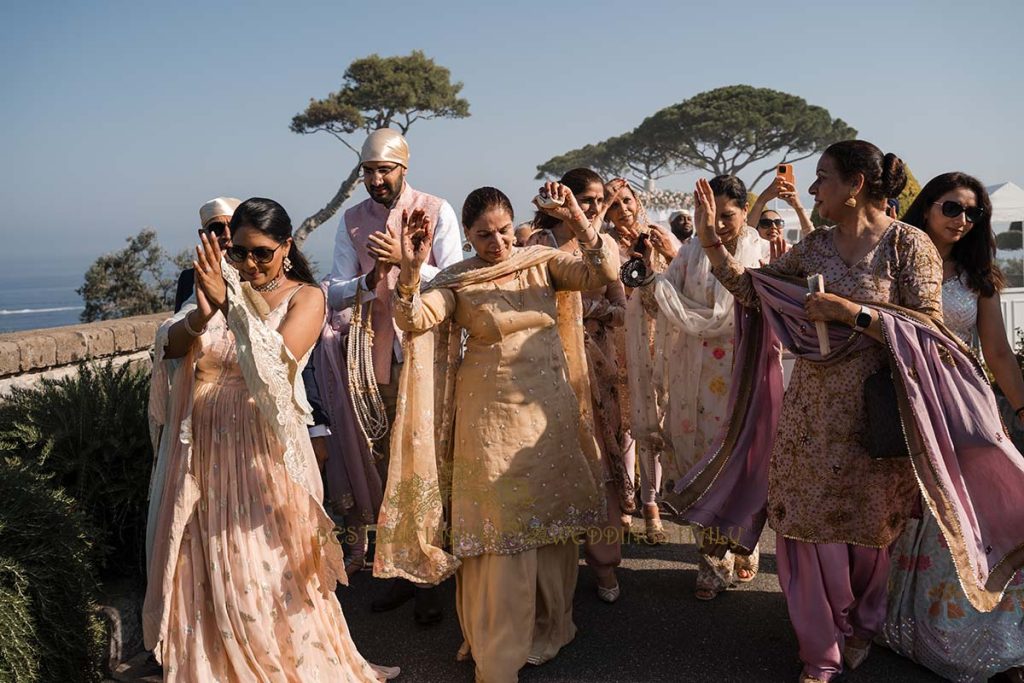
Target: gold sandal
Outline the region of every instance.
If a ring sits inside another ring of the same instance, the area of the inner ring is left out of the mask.
[[[645,539],[648,544],[655,545],[660,545],[667,542],[667,536],[661,521],[657,504],[644,504],[643,515],[645,523]]]

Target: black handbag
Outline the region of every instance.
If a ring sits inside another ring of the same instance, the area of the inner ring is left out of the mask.
[[[890,367],[887,365],[866,378],[863,387],[863,395],[867,416],[867,420],[861,440],[861,444],[873,459],[884,459],[909,457],[909,451],[901,420],[895,385]]]

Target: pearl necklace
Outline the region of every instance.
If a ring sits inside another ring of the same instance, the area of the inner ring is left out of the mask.
[[[266,284],[260,286],[252,285],[252,288],[259,293],[265,293],[273,291],[279,288],[283,279],[279,271],[277,276]]]

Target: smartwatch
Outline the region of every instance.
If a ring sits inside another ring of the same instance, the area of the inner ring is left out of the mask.
[[[871,310],[867,307],[862,305],[859,312],[856,317],[853,329],[858,332],[862,332],[869,327],[872,321]]]

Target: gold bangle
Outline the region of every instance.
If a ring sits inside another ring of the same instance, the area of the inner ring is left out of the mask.
[[[412,285],[405,285],[400,282],[397,285],[397,289],[400,296],[404,298],[411,299],[415,294],[419,292],[421,281],[417,279]]]

